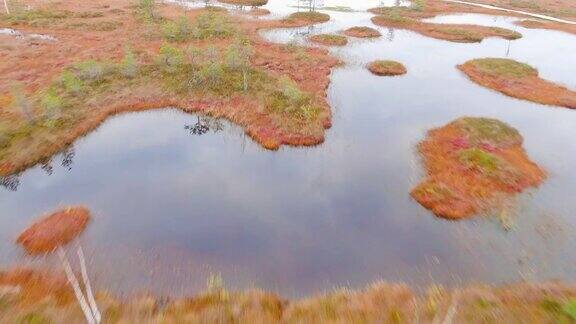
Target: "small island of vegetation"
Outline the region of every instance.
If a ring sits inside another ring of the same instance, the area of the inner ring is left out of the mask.
[[[367,66],[368,70],[374,74],[380,76],[396,76],[406,74],[407,70],[405,66],[399,62],[388,60],[379,60],[371,63]]]
[[[540,78],[537,70],[529,65],[509,59],[495,58],[484,58],[480,59],[473,59],[457,67],[468,76],[473,81],[483,86],[500,92],[509,96],[538,103],[576,109],[576,92],[554,83]]]
[[[381,36],[381,33],[377,30],[373,28],[357,26],[358,27],[352,27],[343,31],[342,33],[347,36],[359,38],[376,38]]]
[[[497,211],[502,206],[511,195],[519,193],[528,188],[538,186],[546,177],[545,172],[529,159],[522,147],[523,139],[517,130],[496,119],[464,117],[456,120],[443,127],[429,131],[426,138],[417,147],[422,157],[427,176],[411,193],[412,197],[439,217],[450,219],[462,219],[479,213]]]
[[[344,46],[348,44],[348,39],[344,36],[332,34],[317,34],[319,35],[314,35],[310,37],[309,38],[310,41],[314,43],[329,46]]]

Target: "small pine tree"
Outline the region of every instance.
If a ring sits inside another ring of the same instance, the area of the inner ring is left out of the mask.
[[[134,54],[130,49],[127,49],[123,58],[120,64],[120,71],[122,75],[128,78],[132,78],[135,77],[138,72],[138,63]]]

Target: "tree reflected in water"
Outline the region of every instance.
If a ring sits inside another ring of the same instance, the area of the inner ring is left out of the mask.
[[[189,130],[190,134],[201,136],[212,130],[214,134],[224,130],[224,124],[218,119],[210,117],[205,116],[203,117],[197,116],[197,122],[191,125],[185,125],[184,129]]]
[[[18,175],[9,175],[11,176],[0,177],[0,185],[10,191],[17,191],[20,184],[20,176]]]
[[[73,146],[71,146],[54,156],[61,158],[61,166],[68,171],[72,171],[73,160],[75,156],[75,151]],[[21,183],[21,174],[16,174],[14,175],[0,177],[0,186],[10,191],[17,191]],[[54,173],[54,169],[53,162],[54,157],[50,157],[39,162],[40,169],[44,171],[46,175],[50,176]]]

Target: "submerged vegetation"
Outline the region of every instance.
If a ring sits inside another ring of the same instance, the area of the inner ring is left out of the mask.
[[[523,99],[543,104],[560,106],[570,108],[576,108],[576,92],[546,80],[542,79],[538,76],[538,71],[529,65],[509,59],[493,58],[483,58],[469,61],[457,67],[471,79],[471,80],[485,87],[495,90],[512,97]]]
[[[379,60],[370,63],[367,67],[369,71],[376,75],[383,76],[394,76],[406,74],[407,70],[405,66],[398,62],[389,60]]]
[[[343,46],[347,45],[348,41],[348,39],[344,36],[332,34],[317,34],[319,35],[314,35],[309,38],[309,40],[315,43],[324,45],[329,46]]]
[[[426,179],[413,189],[411,195],[422,205],[433,212],[438,216],[451,219],[459,219],[485,212],[496,212],[503,206],[512,194],[519,193],[527,188],[539,185],[546,177],[545,173],[534,163],[530,161],[522,147],[523,139],[517,130],[502,122],[494,119],[465,117],[456,120],[443,127],[429,131],[427,138],[418,145],[418,149],[422,156],[427,174]]]

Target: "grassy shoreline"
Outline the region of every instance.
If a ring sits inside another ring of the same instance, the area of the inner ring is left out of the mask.
[[[323,50],[271,44],[262,40],[257,33],[259,29],[308,24],[303,21],[255,21],[229,17],[224,13],[210,9],[192,10],[182,14],[172,7],[135,8],[134,13],[123,12],[123,23],[127,28],[120,30],[87,32],[82,28],[71,32],[65,28],[66,15],[56,14],[62,12],[72,12],[73,3],[65,3],[63,8],[27,14],[19,18],[19,29],[27,30],[40,22],[46,27],[45,33],[56,35],[61,41],[41,45],[43,52],[22,43],[17,44],[25,53],[47,55],[57,52],[35,76],[6,66],[0,93],[0,136],[0,175],[5,176],[16,173],[64,149],[75,140],[95,129],[110,116],[120,113],[176,106],[186,112],[203,114],[226,119],[244,128],[246,134],[266,149],[277,150],[281,145],[312,146],[323,142],[325,130],[331,126],[331,114],[325,96],[330,70],[339,62]],[[61,48],[75,47],[86,42],[84,34],[97,40],[77,54],[63,57]],[[13,66],[37,65],[37,61],[24,56],[7,56]],[[109,50],[104,37],[113,37],[114,51]],[[23,75],[34,80],[23,82],[9,81],[23,79]],[[123,4],[122,0],[111,0],[111,6]],[[200,85],[210,85],[207,91],[201,91]],[[103,19],[109,15],[93,15]],[[136,38],[144,31],[144,37]]]
[[[513,323],[522,321],[567,323],[576,320],[576,285],[557,282],[530,283],[524,282],[500,286],[472,285],[456,288],[449,288],[433,285],[422,293],[414,293],[410,287],[401,283],[374,282],[361,289],[337,288],[331,291],[299,299],[286,299],[276,294],[257,289],[238,291],[227,291],[218,275],[208,279],[206,290],[194,296],[175,298],[167,298],[148,294],[123,298],[119,298],[103,291],[96,293],[96,301],[101,311],[105,323],[131,323],[140,322],[153,323],[208,322],[231,323],[314,323],[318,322],[337,323],[347,322],[430,323],[449,320],[454,322],[481,323],[496,321],[507,323]],[[62,323],[82,322],[83,315],[63,277],[53,273],[23,269],[14,269],[0,272],[0,319],[7,322],[46,323],[57,322]]]

